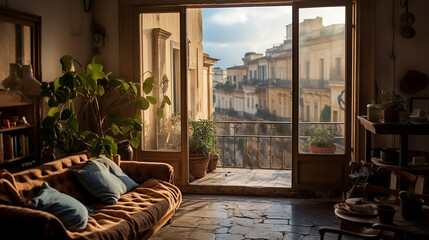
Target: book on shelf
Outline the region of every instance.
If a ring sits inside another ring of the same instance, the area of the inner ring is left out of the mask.
[[[2,140],[0,143],[1,143],[0,152],[0,161],[11,159],[28,155],[30,153],[29,150],[29,140],[28,136],[22,134],[13,136],[9,134],[1,134],[0,136]]]
[[[4,156],[3,141],[3,135],[4,134],[0,133],[0,162],[4,161]]]

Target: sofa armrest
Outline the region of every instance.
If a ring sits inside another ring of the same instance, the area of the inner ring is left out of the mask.
[[[165,181],[174,184],[175,182],[174,172],[174,168],[170,165],[166,163],[156,162],[149,162],[127,161],[121,161],[120,166],[123,171],[130,177],[135,181],[140,184],[141,184],[147,180],[153,178]]]
[[[2,238],[7,239],[48,239],[46,240],[55,239],[68,239],[68,237],[64,227],[57,217],[51,214],[46,212],[23,207],[13,206],[0,204],[0,231]]]

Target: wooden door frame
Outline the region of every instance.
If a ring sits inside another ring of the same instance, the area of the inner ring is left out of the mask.
[[[348,163],[351,158],[351,123],[352,69],[352,48],[351,44],[352,40],[352,0],[328,0],[324,1],[305,1],[293,3],[292,14],[293,18],[292,22],[297,24],[292,24],[292,48],[293,68],[292,101],[293,105],[292,124],[292,140],[292,189],[308,189],[317,190],[325,189],[336,190],[344,189],[347,182],[346,172],[348,168]],[[345,150],[344,154],[329,155],[311,154],[299,154],[299,93],[299,36],[299,8],[306,8],[330,7],[345,6],[345,18],[346,22],[345,29],[345,61],[345,93],[346,98],[345,125],[345,132],[344,136]],[[320,179],[322,179],[324,174],[329,174],[329,170],[336,167],[341,168],[341,181],[329,183],[321,183],[317,181],[309,181],[305,180],[305,175],[314,175],[314,169],[319,169]]]

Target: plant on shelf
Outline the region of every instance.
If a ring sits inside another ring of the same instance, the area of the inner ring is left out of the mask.
[[[336,149],[335,140],[334,136],[329,130],[325,129],[316,129],[311,132],[310,138],[306,139],[309,144],[309,148],[311,152],[320,153],[334,153]]]
[[[191,131],[189,138],[189,166],[191,174],[196,178],[200,178],[204,176],[209,164],[210,158],[210,154],[212,149],[213,137],[215,130],[215,124],[213,121],[200,119],[199,121],[189,120]]]
[[[399,113],[405,111],[405,102],[401,96],[393,91],[382,91],[381,95],[382,101],[382,107],[384,111],[384,121],[387,122],[398,122],[399,120]]]
[[[135,148],[139,146],[142,128],[138,111],[148,109],[151,104],[156,104],[157,100],[149,95],[154,87],[154,77],[150,76],[143,81],[142,96],[138,96],[136,83],[130,82],[116,76],[103,72],[103,65],[98,63],[100,58],[95,56],[90,64],[85,68],[76,60],[67,55],[61,58],[63,75],[57,78],[52,82],[44,82],[42,86],[42,95],[50,108],[47,116],[43,119],[41,129],[42,139],[44,143],[43,150],[53,152],[58,148],[69,154],[84,149],[89,151],[92,157],[96,157],[103,154],[110,158],[117,153],[117,145],[114,139],[129,139],[131,146]],[[79,101],[81,108],[79,112],[75,112],[74,101]],[[133,118],[133,113],[123,113],[123,109],[135,109]],[[81,73],[77,73],[74,63],[80,66]],[[82,126],[86,124],[92,124],[92,126]]]

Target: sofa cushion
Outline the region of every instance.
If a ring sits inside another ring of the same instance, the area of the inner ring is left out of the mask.
[[[48,212],[59,218],[66,228],[71,231],[81,231],[85,229],[87,224],[88,218],[88,211],[84,205],[77,200],[72,197],[65,194],[59,192],[55,189],[50,187],[47,183],[43,183],[40,189],[40,195],[30,200],[28,204],[34,208],[40,210]]]
[[[127,192],[139,186],[135,181],[125,174],[119,166],[114,162],[106,157],[100,157],[95,160],[103,164],[108,168],[110,173],[114,175],[118,178],[125,184],[126,188],[126,192]]]
[[[125,193],[127,189],[124,183],[120,179],[110,172],[108,167],[101,163],[97,161],[88,161],[82,169],[76,169],[72,170],[81,184],[95,197],[105,204],[111,205],[115,204],[121,195]]]

